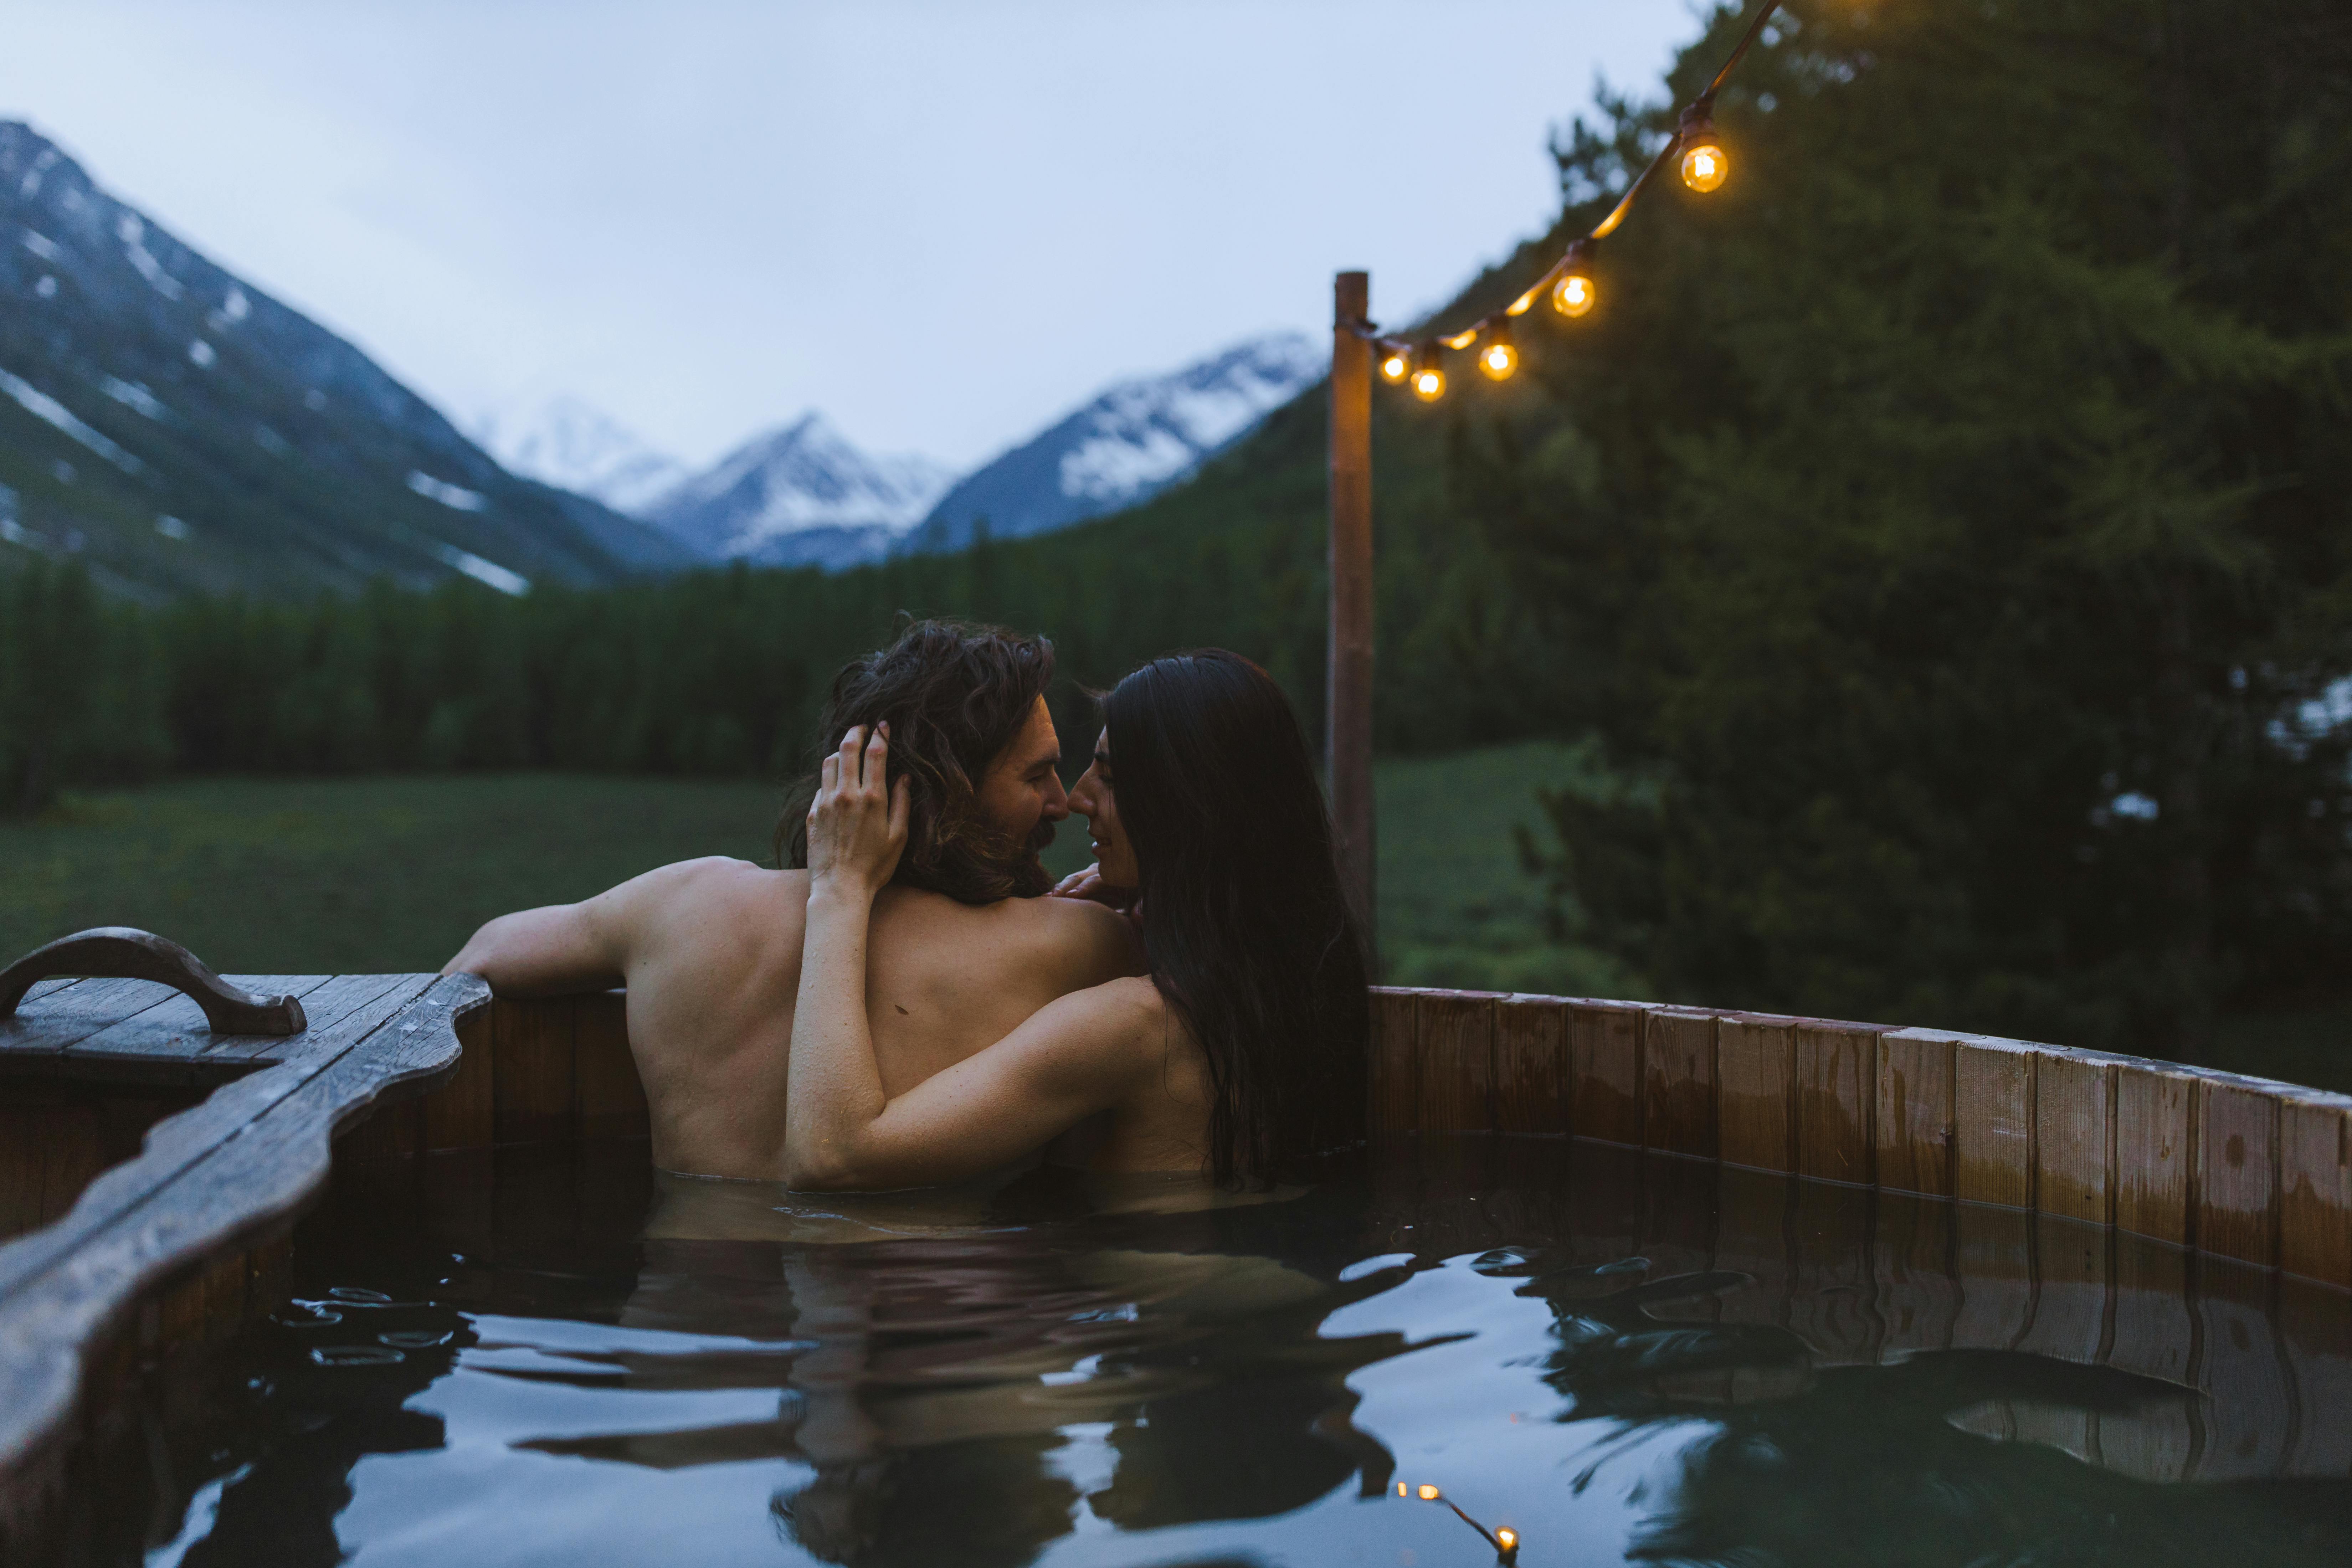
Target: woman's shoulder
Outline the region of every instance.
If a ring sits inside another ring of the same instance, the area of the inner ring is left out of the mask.
[[[1163,1045],[1170,1016],[1164,999],[1148,976],[1120,977],[1066,994],[1043,1009],[1038,1016],[1053,1037],[1081,1046],[1090,1053],[1118,1058],[1143,1047]]]

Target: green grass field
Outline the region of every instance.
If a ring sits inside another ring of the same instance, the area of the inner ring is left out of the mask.
[[[657,864],[709,853],[764,859],[782,792],[761,784],[516,773],[327,779],[205,779],[76,798],[35,822],[0,823],[0,962],[60,934],[102,923],[133,925],[173,936],[220,970],[257,973],[435,970],[482,921],[508,910],[582,898]],[[1391,983],[1623,996],[1644,995],[1645,984],[1601,954],[1544,941],[1540,886],[1521,869],[1513,828],[1540,826],[1536,790],[1577,777],[1582,763],[1573,748],[1538,742],[1384,763],[1379,768],[1381,950]],[[2325,1087],[2352,1089],[2352,1016],[2330,1011],[2225,1019],[2213,1064]],[[1057,874],[1085,863],[1084,824],[1074,822],[1046,857]]]
[[[0,823],[0,954],[12,955],[64,932],[99,924],[133,924],[174,937],[220,970],[273,973],[431,969],[444,962],[480,921],[507,910],[582,898],[657,864],[709,853],[765,859],[782,792],[761,784],[515,773],[322,779],[206,779],[78,797],[33,823]],[[1524,744],[1449,758],[1388,763],[1381,769],[1382,945],[1391,976],[1403,983],[1590,990],[1607,967],[1543,944],[1538,887],[1519,869],[1511,826],[1538,823],[1533,790],[1575,765],[1567,748]],[[1045,858],[1058,875],[1086,863],[1084,822],[1073,820]]]

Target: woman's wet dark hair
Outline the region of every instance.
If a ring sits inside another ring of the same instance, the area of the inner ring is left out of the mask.
[[[1362,1141],[1367,1112],[1370,1005],[1366,947],[1339,883],[1332,827],[1299,725],[1278,685],[1251,660],[1213,648],[1160,658],[1130,673],[1102,699],[1118,817],[1139,858],[1144,943],[1154,984],[1192,1031],[1207,1060],[1213,1093],[1208,1164],[1219,1184],[1264,1184],[1300,1159]]]

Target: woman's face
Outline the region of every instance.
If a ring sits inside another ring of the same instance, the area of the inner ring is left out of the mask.
[[[1139,868],[1131,845],[1119,826],[1112,781],[1107,729],[1097,742],[1091,765],[1067,795],[1071,809],[1087,817],[1097,867],[1104,883],[1114,888],[1139,887]]]

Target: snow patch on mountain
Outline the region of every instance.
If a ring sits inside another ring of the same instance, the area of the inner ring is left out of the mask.
[[[908,545],[922,550],[953,549],[968,543],[983,519],[992,537],[1044,533],[1139,503],[1192,474],[1203,460],[1244,436],[1269,413],[1316,383],[1326,371],[1326,353],[1302,334],[1282,333],[1255,338],[1163,376],[1139,378],[1118,384],[1045,431],[969,475],[940,500]]]
[[[558,395],[532,405],[514,405],[488,414],[475,423],[474,437],[511,472],[594,499],[625,514],[638,516],[688,478],[688,468],[600,409],[573,395]]]
[[[953,479],[953,469],[927,457],[869,455],[855,446],[821,415],[812,411],[788,426],[751,439],[647,508],[643,515],[693,547],[715,557],[793,565],[812,560],[832,566],[886,554],[889,543],[921,521]]]

